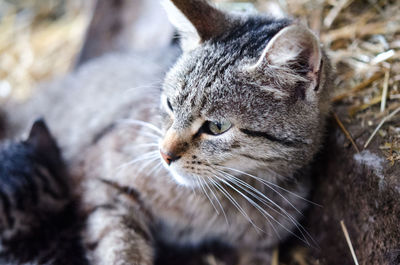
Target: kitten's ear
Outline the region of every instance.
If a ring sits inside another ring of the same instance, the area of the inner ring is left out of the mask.
[[[46,153],[57,152],[58,152],[58,149],[57,144],[53,138],[46,124],[43,119],[37,119],[33,124],[30,131],[28,138],[26,142],[33,146],[36,150],[41,151]]]
[[[318,84],[319,72],[321,67],[322,57],[320,45],[318,39],[313,32],[304,26],[295,24],[284,28],[277,33],[270,41],[265,48],[257,65],[262,64],[265,60],[269,65],[281,68],[288,68],[298,73],[303,74],[314,83],[315,88]]]
[[[210,4],[205,0],[164,0],[163,3],[168,15],[170,21],[177,29],[181,33],[182,39],[181,45],[183,50],[186,51],[193,49],[202,42],[208,40],[221,34],[226,31],[230,23],[227,15]]]

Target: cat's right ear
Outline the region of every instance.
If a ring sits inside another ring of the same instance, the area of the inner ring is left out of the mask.
[[[50,154],[55,152],[58,153],[59,148],[58,150],[57,144],[51,134],[44,120],[43,119],[39,119],[34,122],[32,126],[28,137],[26,141],[24,142],[26,142],[32,146],[37,150],[46,153],[50,153]]]
[[[225,32],[230,23],[227,15],[215,7],[211,5],[205,0],[164,0],[163,4],[167,12],[169,20],[180,33],[181,35],[181,46],[184,52],[192,50],[202,42],[217,36]]]
[[[301,25],[293,24],[282,29],[270,40],[258,61],[252,68],[261,68],[265,66],[277,69],[286,69],[290,72],[297,74],[303,77],[307,80],[311,81],[311,87],[317,90],[318,86],[322,63],[322,54],[319,41],[315,34],[305,26]]]

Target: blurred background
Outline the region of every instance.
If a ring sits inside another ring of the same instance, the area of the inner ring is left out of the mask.
[[[0,96],[3,100],[12,97],[19,101],[24,100],[31,96],[33,89],[39,82],[59,76],[67,72],[73,63],[76,55],[79,51],[90,16],[94,1],[83,0],[12,0],[8,1],[0,0]]]

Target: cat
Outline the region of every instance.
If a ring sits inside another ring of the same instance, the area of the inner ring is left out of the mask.
[[[23,141],[5,141],[0,144],[0,241],[0,264],[7,264],[43,264],[87,264],[79,238],[79,227],[77,223],[76,207],[70,195],[67,172],[58,147],[43,120],[37,120],[33,124],[27,139]],[[67,256],[69,261],[65,262]]]
[[[320,147],[324,129],[324,120],[329,111],[330,78],[331,70],[317,38],[310,30],[287,19],[276,19],[255,15],[229,15],[200,0],[183,1],[174,0],[170,16],[172,21],[182,34],[182,55],[166,75],[160,95],[161,121],[149,113],[132,117],[132,124],[143,125],[142,131],[122,125],[115,127],[89,148],[82,163],[85,186],[83,203],[89,213],[84,238],[88,247],[88,255],[92,264],[152,264],[156,253],[155,244],[157,240],[182,246],[199,245],[204,242],[216,240],[233,247],[239,252],[239,264],[270,264],[271,249],[291,234],[308,244],[312,240],[298,221],[307,204],[306,197],[310,188],[307,167]],[[149,148],[135,149],[133,145],[146,143],[146,137],[150,138]],[[118,166],[130,160],[125,167],[117,171]],[[133,188],[136,192],[133,198],[130,193]],[[163,165],[158,172],[159,159]]]
[[[301,213],[310,203],[305,199],[310,189],[308,166],[321,146],[325,123],[330,107],[329,102],[333,72],[317,37],[309,29],[289,19],[278,19],[256,14],[233,14],[219,10],[203,0],[174,0],[166,5],[170,20],[181,33],[181,55],[173,45],[146,53],[113,54],[91,61],[63,80],[52,84],[14,115],[15,119],[41,114],[48,120],[61,144],[72,176],[82,182],[73,190],[82,196],[80,203],[81,211],[88,219],[81,235],[90,264],[153,264],[157,257],[159,243],[181,247],[196,247],[208,242],[219,242],[235,250],[239,264],[269,264],[273,248],[289,236],[297,237],[307,244],[312,244],[312,240],[300,223]]]

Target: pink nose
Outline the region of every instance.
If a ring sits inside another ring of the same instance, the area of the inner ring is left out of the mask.
[[[161,156],[165,162],[169,165],[174,161],[178,160],[181,156],[178,156],[169,152],[164,153],[161,149],[160,152]]]

